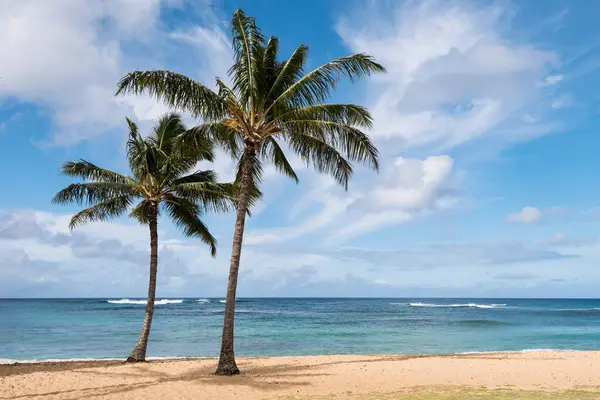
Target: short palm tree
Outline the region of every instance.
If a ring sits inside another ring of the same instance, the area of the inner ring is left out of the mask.
[[[85,223],[108,220],[119,216],[129,211],[129,216],[150,228],[150,267],[148,297],[143,325],[139,339],[127,361],[132,362],[145,361],[148,340],[153,317],[156,287],[158,259],[158,238],[157,223],[161,211],[166,212],[186,236],[198,237],[209,246],[211,253],[215,257],[217,242],[200,218],[206,210],[225,211],[232,206],[233,184],[217,183],[214,171],[198,171],[190,173],[199,160],[213,160],[212,144],[207,140],[187,140],[187,131],[179,116],[174,113],[160,118],[149,136],[145,138],[141,137],[135,124],[127,118],[130,130],[127,145],[127,154],[132,176],[124,175],[99,167],[85,160],[65,163],[62,168],[63,175],[84,179],[84,183],[74,183],[57,193],[52,201],[59,204],[75,203],[89,206],[73,216],[70,222],[70,229]]]
[[[229,72],[233,87],[217,78],[218,93],[213,91],[200,83],[183,75],[168,71],[138,71],[127,74],[118,84],[117,94],[146,92],[171,106],[204,120],[204,124],[192,129],[200,137],[208,137],[233,154],[238,160],[237,187],[237,215],[230,266],[221,349],[217,374],[228,375],[239,373],[234,356],[234,320],[236,291],[246,213],[248,202],[260,182],[263,162],[271,162],[282,173],[298,182],[298,177],[285,155],[281,143],[285,143],[297,155],[320,172],[328,173],[346,188],[353,171],[351,161],[363,163],[374,169],[378,169],[378,152],[368,136],[362,129],[372,127],[371,115],[365,108],[352,104],[326,104],[326,100],[343,75],[351,80],[386,70],[368,55],[358,54],[336,59],[305,74],[304,68],[308,54],[308,46],[300,45],[287,60],[278,61],[279,41],[276,37],[266,39],[253,18],[238,10],[233,14],[232,25],[234,63]]]

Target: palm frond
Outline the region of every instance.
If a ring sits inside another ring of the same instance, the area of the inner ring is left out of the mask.
[[[140,135],[139,136],[139,131],[137,125],[131,120],[127,117],[126,116],[126,120],[129,128],[129,136],[134,138],[138,138]]]
[[[214,161],[214,144],[212,138],[204,132],[206,131],[191,128],[180,134],[174,141],[174,147],[172,155],[186,159],[195,164],[200,161],[205,160],[210,162]]]
[[[56,204],[82,204],[91,205],[101,202],[105,202],[117,197],[128,196],[135,196],[139,195],[139,191],[134,183],[105,182],[91,182],[93,183],[72,184],[57,193],[51,201]]]
[[[326,173],[333,177],[335,180],[347,190],[349,180],[353,172],[351,164],[332,146],[318,138],[300,133],[287,135],[286,138],[290,146],[308,165],[312,165],[318,172]]]
[[[202,209],[195,202],[176,196],[171,196],[164,204],[164,206],[177,227],[182,230],[185,236],[197,237],[210,247],[211,255],[214,257],[216,253],[217,240],[209,231],[207,226],[201,221]]]
[[[130,130],[129,137],[126,146],[129,165],[135,177],[139,181],[144,181],[148,179],[150,175],[155,176],[159,173],[159,164],[165,164],[159,159],[163,159],[167,156],[160,148],[158,144],[158,139],[156,135],[156,126],[154,129],[154,134],[145,139],[139,135],[137,127],[132,121],[127,118]],[[164,129],[165,122],[169,119],[162,117],[158,124]]]
[[[92,206],[81,211],[74,215],[71,220],[69,225],[70,229],[74,229],[76,227],[89,222],[106,221],[121,215],[129,208],[132,203],[132,196],[119,196]]]
[[[260,113],[264,108],[267,99],[267,95],[277,76],[278,63],[277,58],[279,50],[279,40],[277,37],[271,36],[263,49],[261,46],[260,52],[257,53],[257,59],[261,57],[260,62],[257,62],[257,70],[256,74],[257,78],[257,89],[255,93],[255,108],[256,113]]]
[[[316,105],[294,109],[285,113],[279,117],[282,121],[307,120],[319,120],[333,122],[356,127],[372,128],[373,120],[368,110],[364,107],[353,104],[318,104]]]
[[[263,64],[272,67],[276,66],[278,51],[279,53],[279,40],[277,37],[271,36],[268,41],[265,47],[265,52],[263,62]]]
[[[269,38],[265,48],[263,56],[262,64],[269,74],[272,74],[277,69],[278,63],[277,58],[279,51],[279,39],[273,36]],[[270,88],[270,84],[265,87]]]
[[[228,71],[233,83],[233,89],[239,94],[244,106],[248,106],[256,96],[260,78],[259,73],[265,41],[264,35],[258,27],[254,18],[247,16],[243,10],[239,9],[234,12],[231,24],[232,26],[232,44],[235,60],[233,66]]]
[[[142,180],[146,170],[145,165],[145,158],[139,156],[144,154],[144,150],[147,145],[139,134],[137,125],[128,118],[126,118],[129,128],[129,136],[126,144],[126,148],[129,165],[132,172],[136,179]]]
[[[208,120],[217,120],[223,118],[226,114],[226,106],[223,100],[219,95],[200,83],[184,75],[164,70],[154,70],[152,71],[137,71],[129,73],[122,78],[117,85],[116,95],[146,93],[171,107],[188,113],[195,117],[199,117]]]
[[[150,220],[151,207],[152,205],[150,201],[146,200],[142,200],[133,208],[129,214],[129,218],[130,217],[138,221],[140,224],[145,225],[149,224]]]
[[[64,164],[61,169],[61,173],[64,175],[74,177],[78,177],[91,182],[102,182],[131,183],[131,178],[113,171],[101,168],[85,160],[81,159],[76,162],[68,162]]]
[[[276,79],[270,87],[269,91],[266,97],[269,105],[272,100],[273,100],[282,94],[285,89],[286,89],[300,78],[308,55],[308,46],[300,45],[285,63],[279,69]]]
[[[298,133],[316,138],[343,152],[349,160],[359,162],[372,168],[377,171],[379,167],[378,158],[378,150],[367,135],[359,129],[345,124],[331,121],[311,120],[298,120],[284,123],[280,126],[292,136]]]
[[[235,159],[239,156],[241,149],[243,145],[239,134],[231,125],[227,120],[211,123],[206,123],[189,129],[186,133],[189,140],[209,140],[218,146]]]
[[[220,96],[226,101],[230,101],[237,102],[237,98],[235,93],[223,80],[216,76],[215,80],[217,85],[219,89],[219,96]]]
[[[202,206],[205,211],[214,212],[227,212],[236,207],[236,186],[232,183],[200,182],[188,182],[186,183],[181,183],[173,187],[175,193],[180,197],[197,202]]]
[[[229,117],[220,121],[232,129],[237,129],[240,133],[249,131],[249,126],[247,118],[248,114],[247,110],[245,108],[249,101],[250,100],[240,102],[240,101],[232,89],[228,87],[226,83],[217,78],[216,81],[219,88],[219,94],[226,100]]]
[[[364,76],[369,76],[373,73],[378,72],[385,72],[385,68],[381,65],[374,61],[373,57],[361,53],[337,59],[319,67],[305,75],[290,86],[273,101],[272,108],[278,110],[289,108],[304,107],[322,103],[330,96],[330,90],[335,88],[341,76],[347,77],[353,82],[357,79]]]
[[[173,113],[168,113],[159,118],[158,122],[153,127],[152,133],[148,139],[159,149],[167,153],[170,153],[174,140],[185,132],[186,128],[181,119],[180,115]]]
[[[293,179],[297,183],[299,183],[299,179],[285,155],[285,154],[277,142],[273,137],[268,137],[263,143],[261,150],[261,156],[265,159],[273,164],[279,172]]]
[[[148,139],[149,146],[153,151],[155,157],[160,157],[158,161],[159,167],[159,178],[165,181],[173,180],[182,175],[187,173],[201,160],[213,161],[214,157],[213,150],[214,146],[210,138],[195,134],[187,130],[180,117],[175,114],[168,114],[161,118],[154,128],[153,133]]]
[[[211,170],[206,170],[204,171],[197,171],[193,173],[176,179],[172,181],[171,186],[176,186],[180,184],[187,183],[216,183],[216,173]]]

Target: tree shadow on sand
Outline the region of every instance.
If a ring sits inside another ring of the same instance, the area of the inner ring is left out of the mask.
[[[310,382],[301,378],[320,376],[328,376],[329,374],[319,370],[327,366],[342,364],[361,363],[369,363],[383,361],[401,361],[424,356],[367,356],[354,360],[336,360],[332,361],[307,363],[300,358],[273,365],[264,366],[256,365],[252,359],[246,359],[240,362],[243,373],[239,375],[230,377],[217,376],[213,374],[215,367],[212,363],[177,375],[155,370],[152,366],[165,361],[151,362],[132,366],[121,362],[104,362],[64,363],[50,366],[42,364],[28,365],[28,369],[11,366],[15,373],[7,373],[5,376],[37,372],[60,371],[71,371],[76,370],[80,374],[89,374],[93,377],[116,376],[138,381],[83,388],[31,393],[15,396],[4,397],[0,395],[0,399],[5,400],[51,396],[58,396],[62,399],[67,400],[86,399],[119,394],[140,390],[167,383],[184,382],[193,382],[200,385],[223,385],[245,387],[267,393],[277,391],[308,386]],[[105,371],[97,367],[114,367],[118,367]]]
[[[41,392],[5,397],[0,395],[1,400],[12,400],[24,398],[42,398],[48,396],[60,396],[61,399],[70,400],[95,398],[140,390],[167,383],[182,382],[194,382],[201,385],[229,385],[247,387],[265,392],[309,385],[308,381],[297,380],[298,377],[323,375],[327,374],[310,373],[311,366],[305,365],[293,365],[281,364],[276,366],[262,367],[253,367],[251,373],[230,377],[223,377],[214,375],[215,364],[194,369],[183,374],[173,375],[163,372],[152,370],[149,365],[136,364],[134,372],[118,369],[110,371],[89,370],[79,369],[78,373],[90,374],[95,377],[108,375],[112,376],[127,377],[133,380],[143,380],[143,381],[104,385],[92,387]]]

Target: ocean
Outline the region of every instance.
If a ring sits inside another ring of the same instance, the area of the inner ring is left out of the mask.
[[[396,353],[417,354],[540,350],[600,350],[600,300],[491,299],[373,299],[252,298],[239,300],[236,304],[236,355],[241,356],[261,356]],[[143,318],[145,301],[130,299],[0,299],[0,362],[22,360],[126,358],[136,342]],[[218,357],[224,306],[223,299],[190,299],[161,299],[157,301],[148,352],[148,357]]]

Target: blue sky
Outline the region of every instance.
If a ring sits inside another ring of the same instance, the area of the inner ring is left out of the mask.
[[[164,68],[182,72],[212,87],[215,76],[225,77],[231,58],[228,21],[234,9],[241,7],[256,19],[267,35],[280,36],[284,58],[302,43],[310,45],[309,69],[349,53],[367,52],[386,66],[389,72],[354,84],[342,84],[331,100],[366,105],[376,120],[371,135],[381,153],[380,174],[358,168],[347,193],[329,179],[304,168],[297,158],[290,157],[302,173],[299,186],[266,168],[265,197],[247,224],[239,291],[240,296],[276,296],[595,297],[600,276],[600,184],[595,178],[600,169],[599,102],[600,64],[600,5],[593,1],[511,1],[348,1],[318,1],[292,2],[270,1],[106,0],[91,2],[76,0],[0,0],[0,182],[4,195],[0,197],[0,297],[144,296],[147,282],[148,236],[146,229],[124,219],[69,231],[66,224],[76,208],[53,206],[49,199],[70,180],[59,176],[58,169],[63,161],[81,158],[126,173],[123,145],[126,139],[125,115],[135,120],[145,131],[169,108],[146,97],[112,97],[116,81],[130,70]],[[215,260],[199,242],[183,238],[166,219],[160,221],[161,240],[158,297],[224,295],[234,215],[209,215],[205,219],[221,243]],[[223,181],[231,180],[234,164],[221,153],[212,167]],[[186,116],[188,126],[198,122]]]

